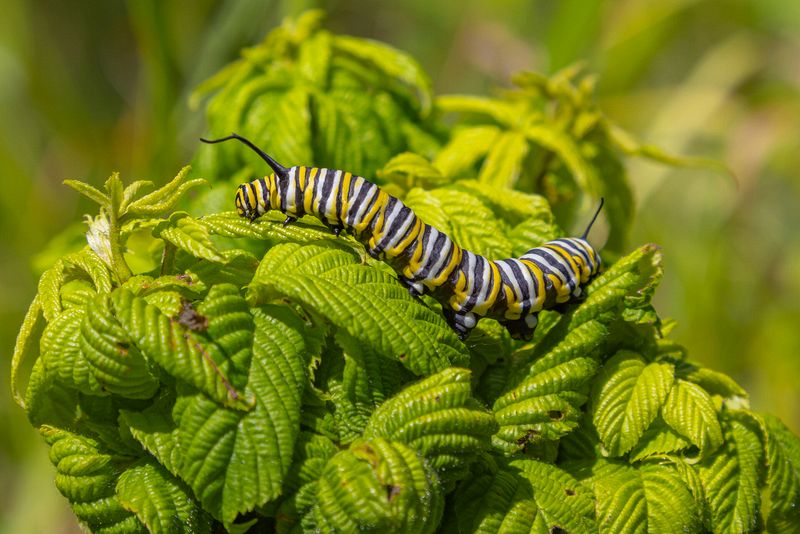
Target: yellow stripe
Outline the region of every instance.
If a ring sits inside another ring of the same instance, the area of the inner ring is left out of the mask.
[[[309,214],[313,214],[313,200],[314,202],[313,193],[320,171],[318,168],[312,168],[308,174],[308,180],[304,189],[303,198],[304,211]]]
[[[273,173],[266,178],[266,182],[270,189],[270,203],[273,208],[278,209],[280,208],[280,193],[277,186],[276,182],[276,178]]]
[[[400,242],[388,252],[393,257],[399,256],[416,240],[418,236],[422,226],[422,222],[418,217],[415,222],[414,226],[406,238]]]
[[[341,222],[345,222],[346,214],[348,213],[349,203],[349,193],[350,185],[353,175],[349,172],[345,172],[344,176],[340,183],[342,204],[341,211],[337,216]]]
[[[500,279],[500,275],[498,267],[493,262],[489,262],[489,266],[493,275],[490,278],[490,282],[492,286],[491,292],[483,304],[474,308],[473,311],[479,315],[485,315],[488,310],[495,304],[500,288],[502,284],[499,283]]]
[[[382,228],[382,221],[383,215],[389,195],[379,189],[375,202],[369,212],[364,214],[361,221],[356,221],[355,229],[359,232],[363,231],[368,226],[379,210],[380,210],[381,214],[380,228]],[[375,233],[373,233],[373,237],[375,237]]]
[[[521,262],[528,267],[532,275],[536,281],[539,289],[536,300],[531,304],[531,312],[537,312],[542,310],[543,308],[546,296],[545,287],[545,283],[542,270],[532,261],[525,259],[520,259]]]
[[[574,260],[572,255],[566,250],[558,245],[547,244],[542,247],[547,248],[552,250],[558,254],[569,263],[573,273],[573,277],[580,280],[580,270],[578,266]]]
[[[441,286],[447,279],[456,267],[460,264],[462,257],[462,249],[453,243],[453,254],[449,263],[442,271],[439,276],[434,279],[429,279],[423,282],[431,288]]]

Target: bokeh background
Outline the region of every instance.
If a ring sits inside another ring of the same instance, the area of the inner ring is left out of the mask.
[[[60,184],[64,178],[80,178],[98,186],[115,169],[127,180],[148,179],[163,183],[191,158],[203,127],[202,112],[188,109],[187,96],[196,85],[260,38],[284,17],[314,6],[327,8],[332,31],[379,39],[412,53],[432,76],[436,91],[485,94],[508,83],[509,74],[521,68],[549,73],[580,59],[599,76],[598,101],[608,116],[643,140],[676,153],[715,157],[733,169],[736,179],[709,171],[667,168],[643,161],[627,161],[639,205],[631,244],[654,241],[663,247],[667,274],[655,302],[661,314],[679,321],[672,336],[687,346],[693,358],[732,375],[750,392],[753,408],[778,414],[796,433],[800,430],[800,114],[800,3],[795,0],[559,0],[406,0],[270,1],[50,0],[2,0],[0,23],[0,366],[0,461],[0,532],[78,532],[76,521],[55,488],[46,448],[10,397],[8,371],[14,339],[41,272],[53,258],[41,250],[68,225],[78,224],[90,205]]]

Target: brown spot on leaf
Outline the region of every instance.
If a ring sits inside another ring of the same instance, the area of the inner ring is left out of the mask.
[[[565,492],[567,496],[572,496],[576,495],[576,493],[573,489],[569,488],[567,488],[566,487]]]
[[[401,490],[400,486],[394,485],[389,485],[387,488],[387,498],[390,502],[396,497],[400,494]]]
[[[192,331],[205,331],[208,327],[208,318],[200,314],[195,310],[190,302],[184,300],[182,303],[182,308],[178,316],[178,323]]]

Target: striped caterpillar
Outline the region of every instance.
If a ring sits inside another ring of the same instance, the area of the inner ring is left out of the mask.
[[[554,308],[581,296],[582,286],[600,270],[601,258],[586,238],[603,205],[603,200],[581,238],[560,238],[529,250],[520,258],[492,260],[459,247],[448,236],[422,221],[410,208],[369,181],[345,171],[303,166],[284,167],[247,139],[234,133],[226,137],[212,140],[200,139],[207,144],[236,139],[254,150],[273,170],[274,174],[240,185],[234,198],[238,215],[254,220],[270,210],[278,210],[286,215],[285,225],[306,214],[315,216],[339,235],[342,230],[348,230],[365,248],[372,257],[387,262],[398,274],[399,279],[416,297],[428,292],[441,303],[445,318],[463,341],[481,317],[493,317],[503,324],[514,339],[530,339],[537,324],[538,311]]]

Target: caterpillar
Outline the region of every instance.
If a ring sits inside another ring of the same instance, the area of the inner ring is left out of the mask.
[[[345,229],[364,245],[371,257],[387,262],[398,274],[399,279],[415,297],[428,293],[441,303],[444,316],[451,327],[463,341],[483,316],[497,319],[515,339],[530,339],[536,327],[540,310],[557,308],[581,296],[582,288],[601,268],[600,254],[585,240],[603,205],[603,199],[582,237],[560,238],[531,249],[519,258],[492,260],[459,247],[444,233],[425,223],[407,206],[368,180],[345,171],[303,166],[284,167],[246,138],[234,134],[218,139],[200,139],[206,143],[217,143],[233,139],[240,141],[258,154],[274,172],[262,178],[238,186],[234,204],[239,215],[252,221],[271,210],[278,210],[286,215],[284,226],[307,214],[317,217],[337,235]]]

